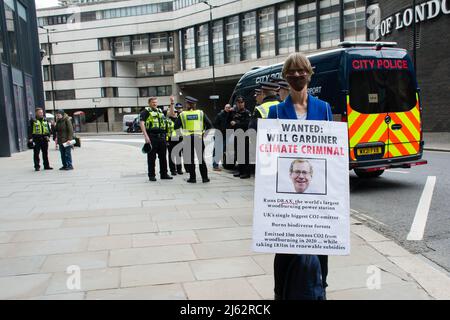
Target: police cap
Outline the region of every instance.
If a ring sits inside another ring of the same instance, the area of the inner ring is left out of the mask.
[[[260,87],[262,90],[266,90],[275,91],[279,89],[279,85],[275,83],[271,82],[262,82],[260,83]]]
[[[186,96],[185,100],[186,100],[187,103],[196,103],[199,101],[195,98],[190,96]]]

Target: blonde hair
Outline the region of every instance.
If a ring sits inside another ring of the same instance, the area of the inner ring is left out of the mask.
[[[309,83],[311,79],[311,76],[314,74],[313,69],[309,60],[303,53],[296,52],[289,55],[289,56],[284,63],[282,70],[282,74],[283,78],[286,78],[287,72],[293,67],[304,70],[307,72],[307,76],[308,82]]]

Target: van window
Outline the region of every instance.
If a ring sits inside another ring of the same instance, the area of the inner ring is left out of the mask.
[[[416,104],[416,99],[415,88],[411,73],[407,70],[368,70],[352,72],[350,76],[350,106],[356,111],[362,113],[376,113],[399,112],[405,112],[411,110]]]

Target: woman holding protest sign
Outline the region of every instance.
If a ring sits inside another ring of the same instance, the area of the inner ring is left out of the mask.
[[[313,120],[332,121],[332,113],[330,105],[326,102],[319,99],[308,94],[307,90],[313,71],[311,64],[308,58],[301,53],[293,53],[288,57],[283,66],[282,75],[288,83],[290,88],[290,93],[284,102],[271,107],[268,116],[269,119],[284,119]],[[274,260],[275,300],[284,299],[290,299],[286,294],[287,290],[286,285],[293,276],[289,274],[296,270],[294,264],[304,260],[298,259],[298,255],[292,254],[283,254],[277,253]],[[322,277],[323,297],[310,297],[312,298],[325,299],[325,289],[327,286],[326,280],[328,272],[328,256],[318,256]]]

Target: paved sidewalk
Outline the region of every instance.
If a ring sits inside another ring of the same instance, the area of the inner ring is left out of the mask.
[[[176,176],[174,180],[149,183],[147,179],[145,157],[136,146],[86,141],[73,154],[75,170],[70,172],[52,171],[33,172],[31,151],[19,153],[10,158],[0,158],[0,299],[273,299],[273,255],[251,252],[251,235],[253,192],[253,180],[239,180],[224,172],[210,172],[211,183],[191,185],[184,182],[188,175]],[[352,254],[347,257],[330,257],[328,299],[450,299],[450,278],[420,258],[413,255],[352,218]],[[81,268],[81,290],[68,290],[66,268],[74,264]],[[373,266],[380,268],[381,288],[369,290],[366,283],[372,283]],[[50,150],[51,163],[57,170],[60,162],[57,151]]]

